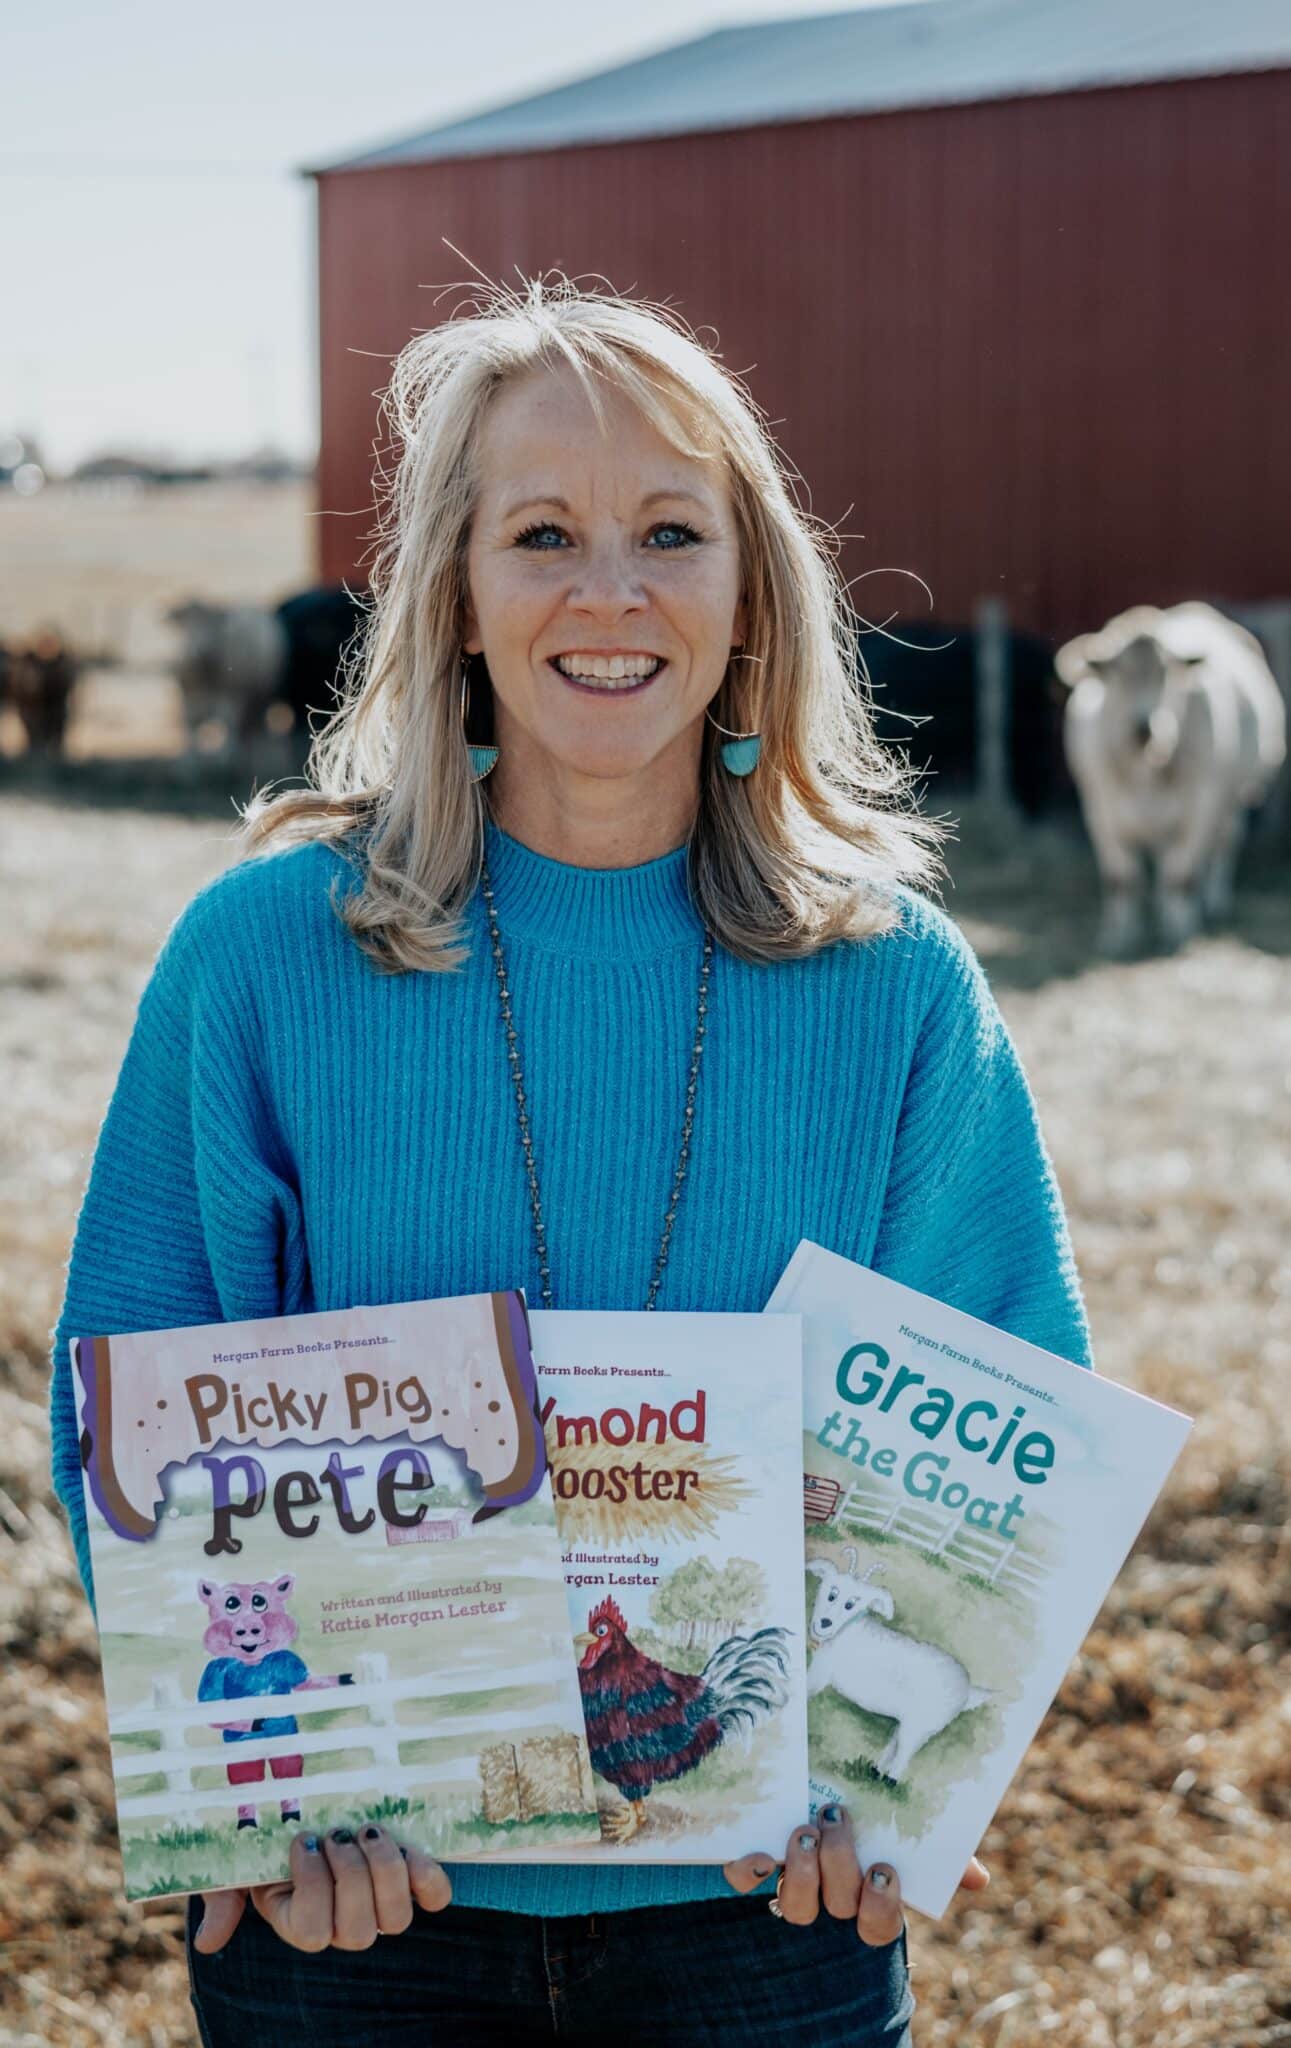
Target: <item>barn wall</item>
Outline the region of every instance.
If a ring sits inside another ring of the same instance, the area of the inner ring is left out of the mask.
[[[718,134],[325,174],[320,178],[321,570],[327,577],[359,573],[371,519],[375,397],[393,352],[457,303],[436,289],[470,275],[468,260],[495,277],[556,267],[673,302],[694,325],[715,327],[725,362],[743,372],[806,484],[805,503],[846,533],[843,564],[855,601],[870,618],[921,610],[927,601],[903,568],[927,581],[939,617],[964,618],[979,594],[1002,594],[1019,624],[1065,637],[1133,601],[1171,602],[1188,594],[1256,601],[1291,589],[1281,482],[1291,471],[1291,291],[1275,260],[1291,246],[1291,71],[879,114]]]

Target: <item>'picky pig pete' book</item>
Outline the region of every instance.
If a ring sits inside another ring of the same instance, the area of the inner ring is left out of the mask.
[[[804,1339],[804,1491],[807,1555],[809,1753],[813,1810],[834,1799],[851,1809],[863,1859],[891,1861],[909,1903],[936,1918],[943,1911],[1187,1437],[1190,1419],[962,1312],[804,1240],[774,1290],[767,1309],[802,1316]]]
[[[524,1849],[599,1837],[523,1296],[499,1292],[73,1341],[90,1542],[127,1898],[153,1896],[285,1878],[291,1832],[376,1819],[438,1856],[512,1858]]]

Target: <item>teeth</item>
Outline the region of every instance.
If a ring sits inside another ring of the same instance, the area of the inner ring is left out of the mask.
[[[574,680],[589,684],[607,684],[611,689],[629,687],[644,677],[654,674],[663,663],[659,657],[639,655],[605,657],[585,655],[557,656],[555,664],[561,672]]]

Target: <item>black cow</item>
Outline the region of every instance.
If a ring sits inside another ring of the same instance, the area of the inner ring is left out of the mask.
[[[29,753],[57,756],[63,752],[73,694],[84,663],[57,629],[46,627],[5,650],[0,666],[3,670],[3,699],[14,709],[22,725]]]
[[[977,777],[977,724],[974,627],[922,619],[889,621],[882,632],[858,629],[858,645],[874,687],[875,726],[880,738],[907,746],[913,764],[935,775],[931,795],[943,787],[972,787]],[[1055,677],[1053,643],[1025,631],[1006,632],[1009,685],[1008,763],[1011,792],[1026,815],[1033,816],[1074,798],[1062,751],[1063,692]]]
[[[356,653],[369,615],[369,599],[343,585],[314,587],[289,597],[277,606],[276,615],[287,633],[288,649],[280,696],[292,709],[297,734],[306,735],[310,730],[310,712],[320,713],[324,722],[332,716],[338,705],[340,672],[343,655]]]

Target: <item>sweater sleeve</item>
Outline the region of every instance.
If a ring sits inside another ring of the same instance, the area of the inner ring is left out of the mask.
[[[1022,1063],[974,951],[948,916],[925,909],[940,934],[939,967],[918,1035],[899,1118],[874,1261],[883,1273],[1079,1365],[1093,1366],[1090,1332],[1060,1190]]]
[[[236,939],[216,912],[225,876],[195,897],[172,926],[145,987],[97,1141],[68,1259],[63,1302],[52,1338],[50,1402],[52,1480],[69,1524],[86,1594],[94,1605],[70,1340],[279,1314],[284,1293],[298,1295],[304,1266],[304,1237],[294,1173],[265,1101],[252,1047],[254,1035]]]

